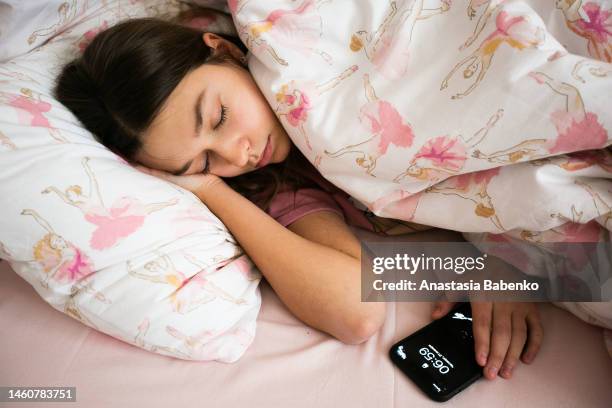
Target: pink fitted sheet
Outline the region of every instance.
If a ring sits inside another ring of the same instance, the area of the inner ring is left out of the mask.
[[[315,407],[418,407],[439,406],[424,395],[390,363],[386,353],[392,344],[429,322],[431,303],[389,303],[386,323],[378,334],[362,345],[349,346],[303,324],[288,311],[266,282],[261,285],[263,302],[255,341],[243,357],[234,364],[183,361],[150,353],[90,329],[44,303],[30,286],[10,269],[6,262],[0,262],[0,386],[77,386],[77,403],[35,403],[35,407],[170,407]],[[602,342],[601,330],[583,322],[567,312],[548,304],[540,306],[545,332],[545,340],[538,358],[531,366],[520,365],[511,380],[479,381],[452,399],[448,405],[455,407],[495,406],[525,407],[612,407],[612,365]],[[22,404],[0,403],[2,407],[26,407]]]

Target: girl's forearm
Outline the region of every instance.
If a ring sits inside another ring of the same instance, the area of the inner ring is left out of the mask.
[[[347,343],[358,343],[370,336],[372,327],[378,327],[381,322],[377,321],[383,313],[385,304],[361,302],[360,271],[360,259],[348,255],[337,250],[306,239],[284,227],[247,199],[236,192],[224,183],[218,183],[198,196],[225,224],[268,281],[280,298],[295,315],[307,324],[327,332]]]

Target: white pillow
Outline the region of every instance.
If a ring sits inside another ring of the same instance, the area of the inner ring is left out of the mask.
[[[55,308],[100,331],[153,352],[190,360],[236,361],[252,342],[261,301],[258,286],[261,276],[224,226],[194,195],[176,186],[136,171],[99,143],[79,123],[71,113],[51,96],[55,77],[63,65],[76,56],[95,32],[126,17],[174,15],[178,12],[173,1],[137,3],[127,0],[120,2],[108,2],[108,6],[82,15],[79,24],[36,50],[0,65],[0,244],[0,256],[9,260],[13,269],[34,287],[41,297]]]

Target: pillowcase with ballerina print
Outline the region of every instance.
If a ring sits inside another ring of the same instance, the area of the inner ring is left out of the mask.
[[[180,10],[175,1],[137,2],[126,0],[107,3],[105,8],[94,7],[91,13],[84,11],[78,25],[31,52],[0,65],[0,239],[0,256],[54,308],[97,330],[149,351],[182,359],[233,362],[241,357],[253,340],[261,300],[258,286],[261,276],[222,223],[192,194],[176,186],[137,171],[95,140],[66,108],[53,98],[52,91],[56,75],[64,64],[76,56],[98,31],[128,17],[175,16]]]

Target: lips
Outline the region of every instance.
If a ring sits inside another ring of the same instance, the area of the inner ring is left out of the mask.
[[[261,157],[259,161],[255,167],[260,168],[268,164],[271,158],[272,154],[272,147],[270,135],[268,135],[268,137],[267,142]]]

